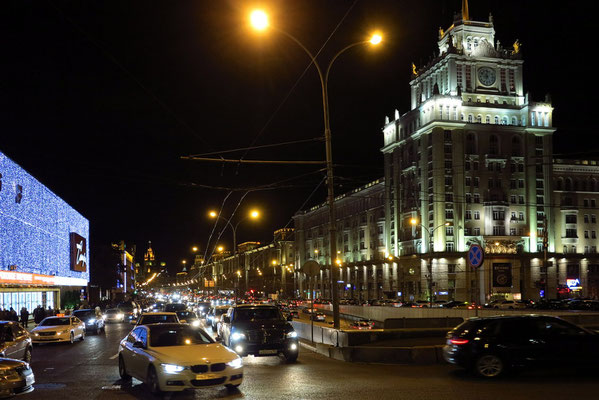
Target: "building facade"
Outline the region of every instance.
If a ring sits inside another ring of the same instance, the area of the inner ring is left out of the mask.
[[[482,303],[495,298],[529,299],[599,295],[599,265],[597,233],[599,165],[595,161],[553,160],[553,108],[549,96],[535,102],[524,90],[523,60],[518,41],[505,49],[496,38],[492,15],[485,21],[476,21],[470,18],[466,1],[448,30],[439,29],[438,55],[425,66],[413,68],[410,111],[386,119],[383,129],[384,178],[372,186],[336,199],[338,247],[342,264],[338,290],[343,285],[345,296],[368,298],[398,297],[403,300],[458,300]],[[321,296],[328,297],[328,222],[327,205],[295,215],[296,237],[296,270],[310,259],[318,260],[324,268],[316,284]],[[484,249],[484,262],[477,270],[467,264],[467,252],[475,243]],[[378,197],[367,190],[380,191],[380,203],[371,204],[357,199]]]
[[[24,306],[31,311],[38,305],[55,308],[60,307],[60,295],[62,291],[80,290],[86,287],[89,281],[89,221],[8,157],[0,151],[0,307],[7,310],[11,307],[18,311]]]
[[[247,242],[239,244],[237,254],[233,256],[220,254],[215,254],[208,263],[204,264],[200,269],[192,269],[185,284],[197,286],[202,290],[211,291],[230,291],[237,290],[239,294],[244,294],[277,298],[284,297],[295,297],[298,285],[297,276],[294,267],[294,244],[293,240],[294,232],[293,228],[283,228],[274,232],[273,242],[264,246],[257,242]]]
[[[338,290],[342,291],[342,297],[368,299],[372,298],[395,297],[398,289],[398,269],[396,264],[389,263],[385,237],[385,188],[384,181],[380,179],[346,194],[336,197],[335,201],[337,249],[336,265],[334,267],[338,272]],[[295,265],[299,278],[299,293],[306,298],[311,287],[315,290],[315,297],[331,298],[329,238],[329,216],[327,203],[297,214],[293,217],[295,229]],[[316,260],[321,266],[321,272],[311,281],[300,269],[308,260]]]

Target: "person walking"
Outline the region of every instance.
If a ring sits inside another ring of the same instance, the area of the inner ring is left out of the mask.
[[[23,326],[23,327],[27,328],[28,326],[29,313],[26,307],[22,307],[20,314],[21,314],[21,323]]]
[[[41,306],[39,305],[33,310],[34,321],[36,325],[40,323],[43,318],[41,313],[42,311]]]
[[[17,322],[18,322],[18,316],[16,312],[13,307],[10,307],[10,320]]]

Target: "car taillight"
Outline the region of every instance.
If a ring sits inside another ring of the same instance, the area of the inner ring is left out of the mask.
[[[463,345],[468,343],[470,341],[467,339],[450,339],[450,343],[454,345]]]

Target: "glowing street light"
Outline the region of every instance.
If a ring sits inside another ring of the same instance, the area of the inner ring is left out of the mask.
[[[235,256],[237,252],[237,247],[236,232],[239,225],[243,220],[249,219],[256,220],[260,218],[260,211],[256,209],[252,209],[246,216],[242,218],[234,225],[232,224],[231,220],[224,217],[212,209],[208,214],[210,218],[222,219],[231,227],[233,235],[233,256]]]
[[[329,238],[331,271],[330,276],[330,285],[332,297],[334,328],[340,329],[339,310],[339,303],[337,287],[337,274],[334,268],[336,253],[336,238],[334,192],[333,172],[332,149],[332,143],[330,125],[328,99],[328,79],[331,68],[337,58],[347,50],[356,46],[365,44],[378,45],[382,40],[382,36],[378,33],[368,40],[363,40],[349,45],[343,48],[334,55],[330,60],[325,70],[322,69],[315,56],[294,36],[276,27],[271,26],[268,20],[268,17],[264,11],[253,11],[250,16],[251,25],[255,30],[263,31],[268,27],[282,34],[297,44],[308,56],[317,70],[321,85],[322,95],[325,147],[327,175],[327,192],[329,212]]]
[[[260,10],[254,10],[250,15],[250,23],[252,27],[256,30],[261,31],[263,31],[267,29],[269,25],[268,18],[267,14],[264,11]]]

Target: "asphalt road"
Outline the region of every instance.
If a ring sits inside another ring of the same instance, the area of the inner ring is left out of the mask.
[[[491,382],[480,380],[461,370],[447,365],[418,366],[409,365],[354,364],[329,359],[302,348],[298,362],[289,366],[276,357],[245,358],[244,382],[238,390],[231,392],[219,387],[164,396],[168,399],[210,399],[214,398],[279,399],[432,399],[437,400],[454,399],[545,399],[549,398],[586,399],[595,398],[599,385],[596,371],[551,371],[525,373]],[[119,380],[116,355],[119,341],[126,335],[130,328],[129,324],[112,324],[107,326],[105,335],[88,335],[84,341],[73,344],[51,344],[35,347],[31,364],[36,378],[35,391],[18,398],[23,399],[86,399],[155,399],[140,382],[134,379],[132,384],[125,385]]]

